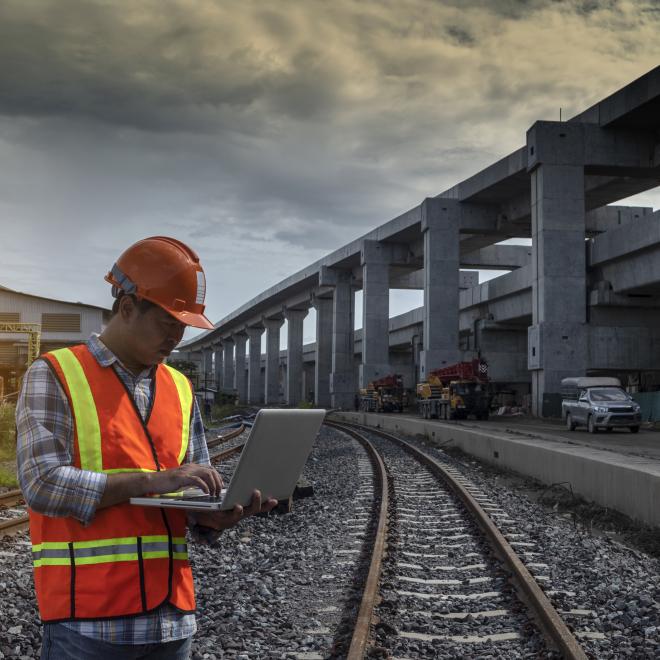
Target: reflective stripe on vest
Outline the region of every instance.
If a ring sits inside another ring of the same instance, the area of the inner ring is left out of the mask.
[[[141,554],[143,559],[169,558],[169,541],[167,536],[144,536],[138,537],[120,538],[81,542],[77,541],[71,544],[66,542],[43,542],[32,547],[32,553],[34,567],[47,566],[70,566],[73,553],[73,562],[76,566],[123,561],[137,561],[140,555],[139,538],[141,542]],[[173,537],[173,559],[188,559],[187,545],[185,537]]]
[[[88,382],[81,364],[71,350],[65,348],[52,351],[50,354],[56,358],[65,376],[70,391],[74,417],[76,422],[81,469],[109,474],[132,472],[155,472],[152,468],[123,468],[103,469],[101,433],[96,405]],[[183,420],[189,419],[192,411],[192,392],[187,378],[182,374],[168,365],[163,365],[171,376],[178,392]],[[178,456],[178,463],[182,464],[188,449],[190,425],[183,422],[182,427],[181,445]]]
[[[97,472],[103,472],[102,462],[101,435],[97,411],[93,396],[81,364],[72,352],[67,348],[56,350],[51,353],[58,361],[65,375],[71,394],[71,402],[78,432],[80,459],[82,469]]]
[[[192,411],[192,402],[193,394],[188,379],[182,374],[168,365],[162,365],[167,369],[173,380],[177,389],[181,406],[183,420],[189,419]],[[181,449],[179,453],[178,460],[179,464],[182,464],[188,449],[190,424],[182,424],[182,436]]]

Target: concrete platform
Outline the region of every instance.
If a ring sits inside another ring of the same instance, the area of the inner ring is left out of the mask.
[[[439,445],[448,443],[488,463],[535,478],[546,484],[569,482],[574,492],[587,500],[623,513],[641,522],[660,527],[660,433],[642,430],[636,436],[624,430],[611,433],[592,435],[580,431],[568,432],[559,424],[526,418],[501,418],[486,422],[425,420],[418,417],[393,414],[375,414],[356,412],[341,412],[332,414],[337,419],[381,428],[386,431],[425,436]]]

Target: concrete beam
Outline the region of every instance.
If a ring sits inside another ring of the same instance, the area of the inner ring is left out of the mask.
[[[595,124],[543,121],[536,121],[527,133],[527,143],[528,171],[531,171],[541,163],[550,162],[556,165],[579,166],[589,168],[591,174],[621,176],[625,174],[632,176],[642,176],[651,174],[654,169],[660,167],[660,144],[653,132],[624,129],[612,129],[604,130]]]
[[[390,278],[390,289],[424,290],[424,270],[422,269],[393,278]],[[478,272],[472,271],[465,271],[459,271],[459,289],[462,290],[468,289],[478,285],[479,280],[479,276]]]
[[[513,270],[527,265],[531,263],[531,246],[505,245],[492,245],[468,254],[462,255],[460,259],[460,267],[497,270]]]
[[[612,229],[594,238],[589,244],[588,261],[590,267],[602,266],[607,263],[628,258],[640,251],[647,250],[660,244],[660,211],[652,214],[646,214],[636,219],[634,223],[627,223],[620,227]]]

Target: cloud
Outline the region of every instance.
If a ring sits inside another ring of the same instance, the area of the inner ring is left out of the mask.
[[[526,129],[536,120],[573,115],[652,68],[658,63],[660,17],[650,0],[577,1],[573,0],[334,1],[248,0],[224,4],[211,0],[146,0],[122,3],[87,0],[4,0],[0,7],[0,211],[8,268],[3,283],[42,292],[49,288],[82,289],[80,296],[101,304],[107,290],[97,277],[131,240],[169,231],[192,243],[209,265],[209,288],[223,289],[223,298],[210,304],[217,319],[267,286],[490,164],[523,144]],[[71,259],[53,259],[53,254],[75,254],[75,269]]]

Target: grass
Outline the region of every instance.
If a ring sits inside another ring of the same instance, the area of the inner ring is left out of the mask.
[[[15,405],[8,403],[0,403],[0,486],[17,487],[17,482],[15,469],[16,449],[16,439],[14,413],[15,413]]]
[[[0,486],[11,488],[18,488],[18,484],[17,477],[14,467],[8,468],[9,467],[0,466]]]
[[[225,403],[223,404],[214,404],[212,408],[211,415],[212,420],[218,421],[236,414],[241,408],[232,403]]]

